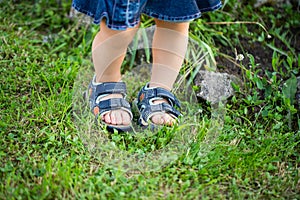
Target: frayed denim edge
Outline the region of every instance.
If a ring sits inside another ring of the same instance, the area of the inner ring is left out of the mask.
[[[143,9],[142,13],[154,18],[161,20],[172,22],[185,22],[193,20],[197,18],[201,17],[202,12],[206,12],[213,11],[220,9],[222,7],[222,3],[220,1],[220,3],[212,7],[201,9],[200,9],[199,13],[194,14],[192,15],[181,17],[171,17],[164,15],[152,12],[151,10]],[[106,23],[107,27],[113,30],[125,30],[128,28],[132,28],[136,26],[136,25],[140,23],[140,20],[136,20],[136,21],[127,25],[119,25],[121,26],[109,24],[111,23],[110,22],[107,12],[103,12],[100,17],[99,19],[96,19],[94,14],[90,12],[80,8],[76,6],[72,3],[72,7],[76,10],[84,14],[85,14],[94,19],[93,22],[94,24],[99,25],[101,20],[106,17]]]

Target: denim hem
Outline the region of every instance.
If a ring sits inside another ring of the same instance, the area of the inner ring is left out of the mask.
[[[84,14],[92,18],[94,24],[99,25],[102,19],[105,18],[106,20],[106,26],[111,29],[114,30],[126,30],[128,28],[132,28],[139,24],[140,22],[140,20],[137,20],[132,23],[129,23],[125,25],[115,25],[111,24],[107,13],[105,12],[103,12],[99,18],[100,19],[96,19],[96,15],[86,10],[76,6],[72,3],[72,7],[79,12]]]
[[[199,12],[195,14],[182,17],[171,17],[166,15],[155,13],[149,10],[144,10],[143,13],[151,17],[161,20],[171,22],[185,22],[190,21],[197,18],[201,17],[201,12]]]
[[[201,17],[202,13],[205,12],[214,11],[219,9],[222,7],[222,3],[221,2],[216,5],[212,7],[199,9],[199,12],[191,15],[177,17],[173,17],[157,13],[154,12],[149,9],[145,9],[144,8],[143,13],[151,17],[156,18],[160,20],[172,22],[184,22],[193,20],[198,18]]]
[[[212,7],[204,8],[200,9],[200,12],[208,12],[217,10],[221,8],[222,6],[222,2],[219,2],[218,4]]]
[[[140,23],[140,17],[136,18],[133,22],[127,22],[123,24],[119,23],[120,24],[113,24],[113,21],[110,20],[107,12],[102,12],[99,16],[94,13],[77,6],[76,6],[74,2],[72,2],[72,7],[76,10],[92,18],[94,24],[99,25],[101,20],[104,18],[106,19],[106,26],[111,29],[114,30],[125,30],[128,28],[132,28],[136,26]],[[218,4],[212,7],[204,8],[198,10],[200,11],[193,14],[184,16],[180,16],[174,17],[176,16],[170,16],[163,14],[154,12],[150,9],[145,8],[140,12],[154,18],[156,18],[160,20],[172,22],[186,22],[191,21],[200,17],[203,12],[215,11],[216,10],[221,8],[223,3],[219,2]]]

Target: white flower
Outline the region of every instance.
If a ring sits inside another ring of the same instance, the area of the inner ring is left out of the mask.
[[[242,54],[238,54],[236,57],[237,62],[238,61],[242,61],[244,59],[244,55]]]

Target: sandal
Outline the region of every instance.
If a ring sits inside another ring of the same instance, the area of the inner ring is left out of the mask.
[[[154,127],[158,126],[153,123],[151,123],[151,118],[154,114],[161,113],[166,113],[170,115],[175,119],[177,120],[181,113],[177,110],[174,108],[177,107],[180,109],[180,104],[179,100],[175,97],[176,96],[167,90],[159,87],[149,87],[149,84],[146,84],[140,91],[138,95],[137,103],[137,107],[140,114],[140,117],[138,121],[139,125],[145,128],[149,126],[150,123],[151,128],[156,128]],[[162,100],[160,99],[165,99],[168,103],[165,102],[156,104],[152,102],[156,100]]]
[[[97,124],[99,116],[102,118],[105,114],[113,110],[117,110],[121,109],[129,113],[131,119],[132,121],[133,116],[130,105],[126,99],[125,100],[126,94],[126,86],[124,82],[113,82],[95,83],[96,75],[94,77],[90,84],[89,83],[88,92],[91,112],[94,114],[96,123]],[[133,130],[131,124],[127,125],[115,125],[107,123],[103,120],[101,121],[106,127],[109,132],[114,132],[115,129],[119,132],[128,132]],[[111,94],[122,94],[123,98],[113,98],[101,101],[101,98]]]

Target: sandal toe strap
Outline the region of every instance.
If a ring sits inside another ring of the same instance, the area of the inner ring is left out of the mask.
[[[155,87],[157,88],[149,88],[143,87],[138,96],[139,98],[138,97],[139,102],[144,102],[148,104],[149,100],[155,98],[159,97],[167,100],[171,105],[172,106],[176,106],[180,108],[180,106],[181,106],[179,101],[174,94],[173,94],[169,91],[163,88]]]
[[[131,119],[133,118],[133,114],[132,114],[130,105],[125,99],[121,98],[111,98],[113,99],[109,99],[101,101],[97,104],[94,106],[93,111],[94,115],[98,117],[99,115],[101,116],[110,111],[115,110],[124,110],[129,113]]]
[[[140,119],[139,123],[144,126],[148,126],[148,121],[154,114],[159,113],[166,113],[177,119],[181,114],[178,110],[174,109],[177,107],[180,108],[180,103],[176,96],[169,91],[163,88],[158,87],[154,87],[150,88],[147,83],[147,85],[143,87],[140,91],[138,95],[138,100],[137,104],[140,114]],[[153,101],[158,99],[163,99],[167,100],[168,103],[165,102],[163,103],[154,104]]]
[[[148,105],[144,107],[141,111],[141,117],[146,123],[154,114],[159,113],[164,113],[171,114],[169,115],[176,117],[174,118],[178,118],[181,114],[180,112],[170,105],[166,103],[162,103],[160,104]]]

